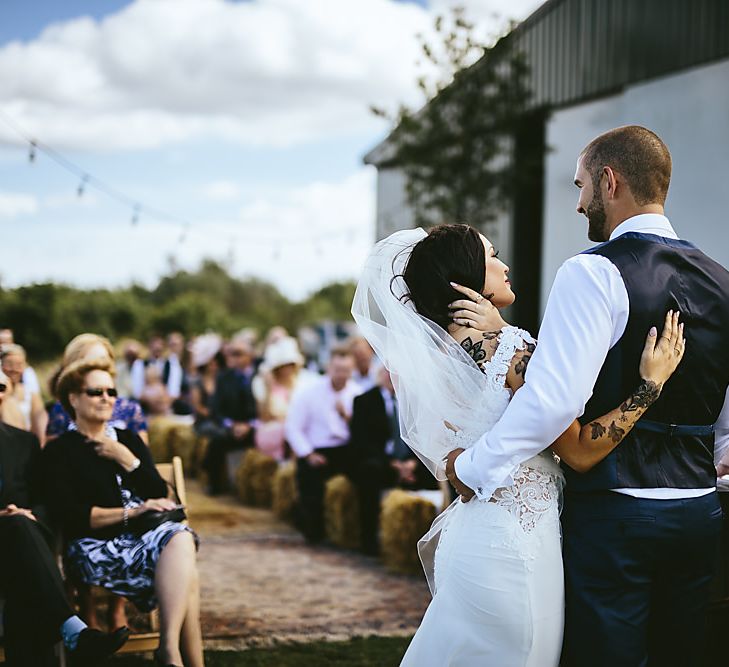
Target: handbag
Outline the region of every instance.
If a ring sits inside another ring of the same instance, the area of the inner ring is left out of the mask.
[[[177,522],[184,522],[187,518],[185,511],[183,507],[179,507],[174,509],[165,511],[148,511],[128,521],[126,531],[135,535],[140,536],[149,531],[168,521]]]
[[[160,511],[151,511],[145,512],[140,515],[129,520],[122,531],[140,537],[147,532],[154,529],[163,523],[168,521],[177,522],[183,522],[187,520],[187,516],[184,508],[181,503],[177,490],[175,486],[166,481],[165,483],[171,488],[179,506],[170,510]],[[121,479],[117,474],[117,481],[122,501],[122,507],[124,507],[124,499],[123,488],[121,483]]]

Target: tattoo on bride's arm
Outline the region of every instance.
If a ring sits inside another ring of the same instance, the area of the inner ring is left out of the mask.
[[[515,373],[525,379],[525,376],[529,362],[536,348],[536,344],[525,343],[526,349],[524,353],[517,362],[514,367]]]
[[[655,402],[660,394],[661,386],[651,381],[643,381],[633,393],[620,407],[621,412],[625,413],[647,408]]]
[[[488,332],[484,332],[483,331],[482,336],[484,340],[491,341],[497,339],[500,333],[499,331],[490,331]]]
[[[606,429],[601,423],[597,422],[593,422],[588,425],[591,427],[591,439],[595,440],[601,437],[606,433]]]
[[[463,349],[467,352],[476,363],[483,361],[486,357],[486,351],[482,349],[483,347],[483,341],[479,341],[475,343],[473,341],[470,337],[466,337],[460,344]]]

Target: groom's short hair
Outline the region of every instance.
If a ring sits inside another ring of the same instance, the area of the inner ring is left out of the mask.
[[[591,175],[596,188],[598,188],[602,167],[609,166],[624,177],[637,204],[642,205],[653,203],[665,204],[671,177],[672,163],[670,152],[662,140],[653,132],[641,126],[629,125],[610,130],[592,140],[582,152],[584,166]]]

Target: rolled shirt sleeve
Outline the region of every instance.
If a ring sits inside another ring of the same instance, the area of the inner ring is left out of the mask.
[[[525,384],[516,394],[496,426],[456,459],[455,468],[457,476],[483,499],[489,499],[496,489],[513,483],[513,476],[519,464],[533,457],[552,444],[582,412],[592,393],[595,382],[609,350],[623,334],[629,311],[629,302],[626,288],[618,270],[608,259],[598,255],[579,255],[566,261],[558,272],[551,290],[539,335],[539,344],[529,363]]]
[[[305,390],[295,393],[289,407],[285,423],[285,431],[286,439],[294,452],[299,459],[307,456],[313,452],[314,448],[309,439],[306,432],[309,415],[309,404],[312,391],[309,386]]]

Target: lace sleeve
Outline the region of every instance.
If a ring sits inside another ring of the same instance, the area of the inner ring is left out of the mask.
[[[507,326],[502,329],[498,346],[493,356],[484,371],[488,378],[499,387],[504,387],[506,384],[506,380],[513,358],[517,351],[524,350],[528,344],[535,345],[536,341],[527,331],[511,326]]]

